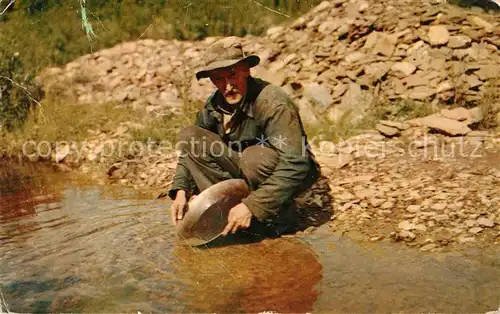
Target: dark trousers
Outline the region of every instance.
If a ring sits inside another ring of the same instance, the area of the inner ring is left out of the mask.
[[[219,135],[197,126],[190,126],[182,130],[180,137],[180,147],[181,152],[184,156],[185,165],[189,170],[199,192],[200,192],[214,184],[232,178],[241,178],[246,180],[250,190],[255,190],[265,179],[271,175],[279,160],[277,152],[271,148],[263,146],[249,146],[240,153],[232,149],[225,144]],[[281,223],[288,224],[295,219],[295,207],[293,206],[293,200],[290,200],[290,204],[286,204],[280,211],[273,223]],[[316,178],[312,178],[302,184],[299,194],[312,186]]]
[[[205,129],[195,126],[186,127],[181,133],[180,138],[180,150],[185,156],[185,162],[197,187],[200,192],[214,184],[232,178],[244,178],[251,189],[256,189],[260,183],[264,181],[273,171],[279,160],[278,154],[272,148],[261,146],[251,146],[247,148],[241,153],[228,147],[218,135]]]

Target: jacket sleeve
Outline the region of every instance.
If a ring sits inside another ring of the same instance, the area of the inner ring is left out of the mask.
[[[283,204],[291,200],[308,174],[310,165],[308,155],[306,151],[304,143],[305,139],[298,112],[292,101],[287,99],[283,100],[280,100],[265,106],[267,111],[263,116],[264,133],[271,147],[277,151],[279,156],[279,161],[274,171],[256,190],[251,192],[248,197],[241,201],[252,211],[252,213],[261,221],[271,216],[276,215]]]
[[[173,179],[172,185],[168,193],[168,194],[171,199],[175,199],[176,194],[178,190],[184,190],[191,193],[195,192],[196,188],[196,185],[189,170],[186,165],[185,160],[184,154],[181,154],[178,161]],[[215,119],[205,107],[204,109],[197,113],[195,121],[195,125],[206,129],[211,131],[216,130],[217,127]]]

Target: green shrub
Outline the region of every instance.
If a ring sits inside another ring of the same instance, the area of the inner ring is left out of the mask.
[[[35,106],[42,96],[41,89],[33,81],[32,77],[24,74],[24,70],[21,62],[17,54],[11,55],[0,50],[0,130],[11,131],[23,125],[27,118],[30,110]]]

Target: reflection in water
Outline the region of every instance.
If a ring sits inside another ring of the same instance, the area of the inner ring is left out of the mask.
[[[192,311],[197,312],[245,312],[250,313],[270,310],[287,313],[292,312],[310,312],[317,295],[314,288],[321,278],[322,267],[318,262],[316,254],[302,241],[277,239],[278,240],[268,240],[258,243],[206,249],[192,249],[188,247],[177,247],[173,252],[174,275],[189,283],[184,298],[188,299],[193,306]]]
[[[0,220],[11,220],[26,215],[32,215],[36,213],[33,204],[33,197],[31,189],[29,187],[32,183],[29,176],[21,172],[21,170],[12,166],[8,166],[6,163],[0,162]]]
[[[49,190],[46,183],[46,177],[42,174],[47,169],[31,164],[24,166],[14,164],[10,164],[0,160],[0,223],[3,222],[13,221],[9,224],[4,226],[0,229],[0,244],[3,244],[17,236],[24,235],[21,239],[26,242],[32,233],[40,228],[36,219],[32,219],[36,214],[36,212],[45,209],[49,209],[55,205],[58,200]],[[20,246],[23,245],[22,241],[18,241]]]

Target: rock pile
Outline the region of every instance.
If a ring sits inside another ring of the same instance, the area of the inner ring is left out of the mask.
[[[423,1],[347,1],[337,0],[323,3],[287,27],[276,28],[268,30],[268,36],[279,44],[280,53],[269,66],[270,71],[277,73],[283,72],[284,81],[303,93],[300,103],[302,108],[309,108],[311,103],[317,104],[321,111],[328,113],[330,120],[337,120],[348,111],[354,112],[354,118],[359,117],[375,98],[393,101],[405,99],[435,103],[456,101],[460,98],[469,103],[479,103],[489,81],[499,79],[496,69],[500,63],[500,34],[499,30],[500,16],[480,16],[449,6]]]
[[[492,80],[499,79],[498,68],[500,61],[500,16],[475,13],[459,8],[431,1],[389,0],[380,1],[358,0],[332,0],[323,2],[305,15],[286,26],[269,28],[265,37],[244,37],[243,42],[246,51],[258,54],[263,61],[253,73],[284,87],[298,101],[306,121],[313,123],[324,115],[335,121],[350,111],[354,120],[359,118],[375,99],[394,101],[405,99],[434,103],[460,101],[477,104]],[[185,101],[204,100],[213,88],[205,79],[198,83],[194,78],[194,70],[200,66],[200,57],[206,47],[218,38],[209,38],[200,42],[189,42],[158,40],[143,40],[128,42],[78,58],[61,68],[44,69],[39,78],[48,90],[71,97],[81,103],[92,103],[112,101],[130,102],[150,110],[179,109]],[[316,117],[311,110],[312,106],[316,108]]]
[[[498,153],[492,154],[480,148],[475,158],[447,153],[448,159],[438,154],[426,157],[423,153],[416,157],[410,158],[395,154],[385,156],[382,163],[379,158],[361,158],[351,163],[349,167],[335,171],[330,176],[331,192],[334,202],[335,215],[331,225],[334,229],[343,232],[359,232],[365,240],[377,241],[385,239],[396,241],[402,241],[408,245],[420,247],[422,251],[441,250],[447,246],[500,244],[500,162]]]
[[[336,231],[361,234],[361,239],[375,241],[387,239],[404,242],[408,245],[420,247],[422,251],[441,250],[447,246],[500,244],[500,134],[490,131],[472,131],[467,127],[479,118],[477,109],[456,108],[452,110],[445,110],[427,117],[402,122],[382,121],[376,126],[376,130],[355,136],[334,144],[327,141],[312,141],[313,149],[322,168],[323,174],[329,179],[330,191],[333,200],[334,216],[331,225]]]

